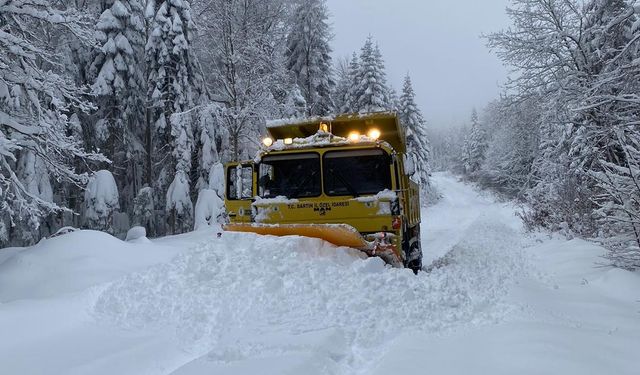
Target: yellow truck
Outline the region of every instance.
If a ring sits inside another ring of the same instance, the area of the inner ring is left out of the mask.
[[[267,235],[297,235],[320,238],[339,246],[345,246],[359,249],[370,256],[378,256],[393,266],[411,268],[416,274],[422,267],[422,253],[420,245],[420,217],[419,186],[409,178],[414,167],[407,155],[405,135],[394,112],[378,112],[366,114],[346,114],[333,117],[313,118],[296,121],[274,121],[267,124],[268,137],[264,138],[262,148],[254,160],[230,163],[225,166],[226,185],[225,204],[229,222],[223,227],[227,231],[250,232]]]

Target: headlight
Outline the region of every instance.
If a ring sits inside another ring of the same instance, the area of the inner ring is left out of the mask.
[[[368,137],[373,139],[377,139],[380,137],[381,133],[378,129],[373,128],[372,130],[371,128],[367,134]]]

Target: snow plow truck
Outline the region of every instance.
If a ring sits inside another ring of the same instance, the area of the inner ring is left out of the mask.
[[[280,120],[267,123],[268,136],[262,140],[262,147],[254,160],[225,164],[225,205],[229,221],[224,227],[225,231],[247,232],[278,236],[295,235],[319,238],[338,246],[356,248],[371,256],[377,256],[393,266],[410,268],[416,273],[422,268],[422,253],[420,245],[420,215],[419,186],[409,178],[414,170],[411,158],[407,158],[406,139],[395,112],[364,113],[300,120]]]

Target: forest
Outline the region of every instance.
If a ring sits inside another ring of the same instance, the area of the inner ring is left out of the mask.
[[[194,228],[194,205],[202,191],[222,197],[222,163],[254,157],[267,120],[360,112],[397,111],[408,136],[410,151],[418,168],[415,178],[427,193],[431,170],[448,170],[522,204],[521,216],[530,230],[542,228],[598,242],[609,250],[606,262],[629,269],[640,267],[640,55],[640,7],[632,0],[512,0],[507,10],[512,25],[482,36],[488,46],[512,71],[501,95],[485,107],[471,112],[468,125],[443,129],[428,127],[417,104],[409,75],[398,92],[387,80],[384,59],[373,34],[347,58],[332,55],[330,15],[324,0],[59,0],[0,0],[0,246],[30,245],[66,226],[97,229],[122,237],[134,224],[144,226],[150,237],[187,232]]]
[[[397,111],[405,125],[423,181],[428,180],[428,147],[422,115],[416,105],[411,80],[407,75],[400,95],[387,83],[382,53],[372,36],[349,59],[333,60],[328,10],[323,0],[296,1],[282,0],[253,1],[223,0],[112,0],[94,1],[0,0],[0,245],[30,245],[66,226],[101,230],[122,237],[132,225],[143,225],[150,236],[181,233],[194,228],[194,204],[202,190],[212,190],[222,199],[222,163],[250,159],[256,154],[267,120],[360,112]]]
[[[513,0],[507,11],[511,21],[511,27],[484,36],[488,47],[512,70],[502,95],[480,111],[473,110],[466,125],[445,129],[429,129],[433,149],[431,162],[435,170],[451,170],[484,187],[498,192],[508,199],[515,199],[522,204],[521,217],[531,231],[542,228],[573,237],[579,237],[595,241],[609,250],[608,261],[617,266],[632,269],[640,268],[640,39],[640,7],[633,0],[591,0],[586,2],[562,0]]]

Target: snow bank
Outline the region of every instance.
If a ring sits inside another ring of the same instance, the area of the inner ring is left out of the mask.
[[[129,242],[130,241],[134,241],[147,238],[146,237],[146,230],[144,227],[140,226],[134,226],[128,230],[126,236],[125,241]]]
[[[640,336],[640,320],[637,313],[640,299],[640,274],[600,266],[605,249],[588,242],[539,236],[532,238],[523,238],[507,247],[521,252],[523,273],[504,279],[512,285],[506,289],[507,293],[495,301],[506,313],[489,325],[473,325],[444,335],[437,332],[421,331],[405,332],[398,337],[383,355],[374,362],[368,373],[379,375],[392,373],[415,374],[433,373],[440,374],[480,373],[485,374],[539,374],[550,373],[573,374],[637,374],[637,341]],[[479,231],[480,223],[500,223],[510,230],[521,231],[521,221],[514,216],[514,209],[508,205],[500,204],[449,177],[434,173],[434,183],[444,196],[439,202],[423,212],[422,243],[427,263],[436,258],[435,266],[446,271],[460,258],[455,256],[458,249],[490,243],[486,236],[494,236],[499,226]]]
[[[637,342],[639,335],[640,274],[596,266],[604,249],[584,241],[525,237],[513,206],[500,204],[449,177],[434,174],[434,181],[445,195],[439,203],[423,211],[423,250],[428,271],[415,276],[410,271],[392,268],[353,249],[337,248],[319,240],[292,236],[283,238],[241,233],[224,233],[221,238],[206,230],[159,239],[148,245],[125,243],[102,233],[87,231],[68,233],[27,249],[0,249],[0,373],[122,374],[391,374],[467,374],[635,374],[637,370]]]
[[[490,326],[482,326],[442,336],[424,332],[407,333],[399,337],[379,361],[373,374],[403,373],[408,375],[429,373],[444,374],[478,373],[487,374],[538,374],[547,373],[570,374],[637,374],[637,345],[640,334],[640,320],[637,313],[640,296],[640,274],[618,269],[595,267],[599,257],[605,253],[604,249],[581,240],[544,239],[542,243],[528,248],[527,252],[534,259],[531,265],[534,277],[524,279],[512,288],[509,295],[503,302],[518,307],[503,319]],[[429,358],[418,368],[410,362],[416,358]]]
[[[357,250],[335,247],[317,239],[297,237],[274,237],[230,232],[179,256],[172,261],[126,277],[110,285],[98,298],[94,312],[100,320],[132,329],[165,329],[170,326],[187,348],[210,348],[202,358],[177,373],[198,373],[195,369],[212,373],[247,373],[264,372],[259,368],[283,360],[282,366],[296,368],[295,363],[307,363],[311,374],[317,364],[344,370],[347,362],[362,367],[375,358],[390,339],[405,330],[440,332],[469,324],[494,321],[510,311],[497,304],[516,274],[526,274],[516,253],[508,251],[519,239],[514,231],[478,225],[470,235],[491,232],[481,237],[490,241],[481,247],[471,242],[454,253],[449,267],[414,276],[410,270],[392,269],[377,258],[367,258]],[[338,328],[336,340],[347,342],[346,349],[337,356],[330,354],[331,342],[322,344],[322,355],[303,349],[291,356],[292,347],[308,332],[327,333]]]
[[[80,291],[101,283],[112,280],[132,272],[166,260],[175,255],[175,250],[167,247],[126,243],[103,232],[83,230],[44,240],[34,246],[17,252],[0,264],[0,302],[5,303],[13,300],[52,297],[67,293]]]

